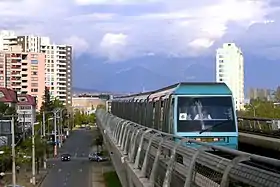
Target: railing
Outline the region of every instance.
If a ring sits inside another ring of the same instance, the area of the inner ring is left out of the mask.
[[[274,136],[280,136],[280,120],[278,119],[260,118],[256,118],[240,117],[238,121],[238,127],[240,131],[251,133],[267,135]]]
[[[280,183],[280,162],[274,159],[263,157],[216,146],[211,146],[204,143],[160,132],[117,117],[101,109],[97,111],[97,123],[104,137],[105,145],[109,142],[118,148],[123,163],[127,163],[133,166],[134,172],[138,175],[139,183],[131,184],[127,186],[147,186],[168,187],[172,186],[181,187],[234,187],[232,186],[277,187]],[[186,146],[188,144],[195,144],[199,145],[198,150],[192,147]],[[218,153],[224,155],[222,158]],[[116,164],[114,168],[119,168]]]

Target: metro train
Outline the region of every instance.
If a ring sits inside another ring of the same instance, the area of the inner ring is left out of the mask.
[[[191,138],[202,142],[206,142],[211,145],[215,145],[222,146],[234,149],[238,149],[238,123],[233,96],[231,90],[223,83],[188,83],[182,82],[157,90],[138,94],[115,97],[110,101],[110,112],[118,117],[132,121],[148,127],[179,136]],[[198,146],[193,144],[189,146]]]

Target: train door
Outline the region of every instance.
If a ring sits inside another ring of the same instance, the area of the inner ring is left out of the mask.
[[[163,125],[162,131],[168,133],[169,131],[168,125],[169,115],[169,98],[167,98],[163,100],[163,120],[162,127]]]
[[[174,121],[176,120],[175,117],[174,113],[175,103],[175,99],[171,94],[169,97],[169,113],[168,128],[169,126],[168,131],[170,134],[174,134],[174,123],[175,125]]]
[[[153,106],[153,102],[149,102],[147,99],[146,103],[147,102],[146,114],[145,125],[146,126],[151,128],[153,125],[153,117],[154,113],[153,115],[154,110]]]
[[[155,121],[154,125],[154,129],[161,130],[160,127],[160,122],[161,114],[160,116],[161,112],[161,99],[159,98],[155,103],[155,117],[154,121]]]

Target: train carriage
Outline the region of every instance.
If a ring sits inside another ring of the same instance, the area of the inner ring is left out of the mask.
[[[130,120],[148,127],[169,133],[184,137],[192,138],[198,141],[207,142],[210,144],[228,147],[234,149],[238,149],[238,135],[237,120],[232,93],[225,83],[179,83],[174,85],[154,91],[125,96],[115,97],[111,102],[111,112],[115,115],[125,119]]]

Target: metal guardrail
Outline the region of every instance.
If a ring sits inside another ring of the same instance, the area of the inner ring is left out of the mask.
[[[105,140],[112,142],[118,149],[125,160],[133,166],[135,173],[138,173],[140,186],[147,186],[168,187],[172,186],[181,187],[237,187],[242,186],[251,187],[277,187],[280,183],[280,171],[270,171],[263,168],[259,168],[257,164],[245,164],[252,162],[263,162],[270,165],[272,164],[280,166],[280,162],[276,160],[220,147],[207,145],[207,144],[184,138],[174,136],[170,134],[163,133],[117,117],[102,110],[98,110],[96,114],[98,126],[101,130]],[[217,150],[232,156],[232,159],[218,156],[207,151],[210,150]],[[185,143],[192,143],[201,145],[198,149],[191,147],[187,147]],[[175,142],[173,138],[179,138],[181,141]],[[133,186],[139,187],[134,184]]]
[[[279,119],[273,120],[275,119],[261,118],[254,118],[240,117],[238,121],[238,125],[239,131],[240,131],[257,134],[264,135],[268,135],[276,137],[280,137],[280,121]]]

